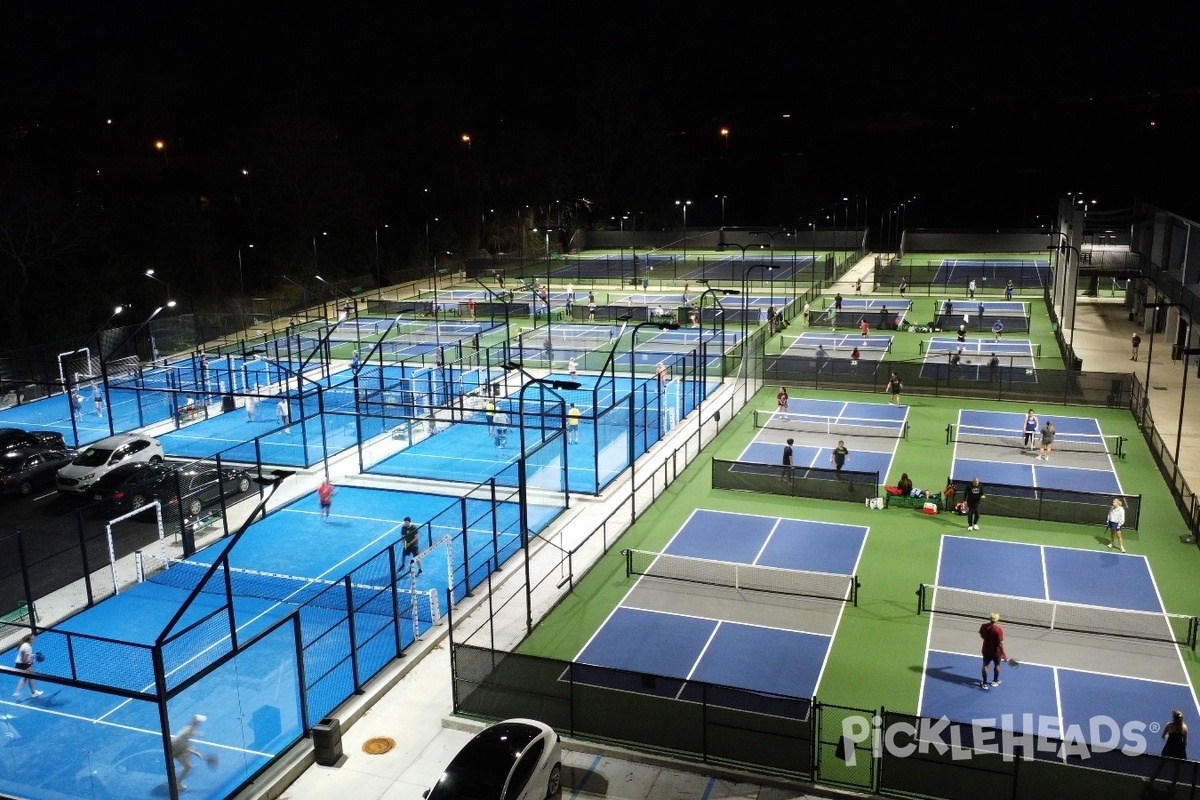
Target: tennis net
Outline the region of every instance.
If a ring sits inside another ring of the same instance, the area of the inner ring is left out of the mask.
[[[300,606],[309,606],[345,610],[347,606],[346,580],[334,581],[301,577],[242,568],[229,567],[225,570],[217,570],[200,591],[209,594],[226,595],[224,576],[227,571],[231,595],[239,597],[248,597]],[[392,599],[393,591],[402,615],[415,608],[419,620],[436,622],[440,617],[436,590],[418,591],[402,588],[399,577],[394,584],[375,585],[350,581],[352,608],[356,611],[390,616],[394,614]],[[198,585],[210,568],[209,564],[169,558],[161,570],[148,575],[146,579],[153,583],[190,591]]]
[[[732,562],[727,562],[670,554],[627,549],[622,552],[626,559],[626,576],[639,575],[733,589],[836,600],[857,605],[859,584],[857,576],[780,568]]]
[[[1016,448],[1024,447],[1024,432],[1019,430],[1005,430],[979,426],[961,425],[951,423],[948,427],[948,442],[955,442]],[[1066,433],[1057,430],[1052,447],[1058,451],[1105,453],[1117,456],[1123,456],[1123,444],[1125,437],[1117,435]],[[1035,447],[1040,441],[1040,433],[1034,436]]]
[[[888,438],[907,439],[909,426],[907,420],[864,419],[804,414],[759,409],[754,412],[755,428],[766,428],[783,430],[794,432],[834,435],[884,437]]]
[[[919,613],[927,611],[985,619],[991,612],[999,613],[1002,620],[1010,623],[1067,632],[1094,634],[1154,641],[1174,642],[1195,650],[1200,619],[1185,615],[1112,608],[1074,603],[987,593],[951,587],[922,584],[919,590]]]

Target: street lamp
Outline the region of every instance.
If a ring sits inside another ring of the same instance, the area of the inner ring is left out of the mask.
[[[743,365],[743,372],[745,376],[744,385],[744,398],[748,400],[749,370],[747,362],[748,351],[747,346],[749,323],[749,301],[748,292],[750,272],[756,268],[765,269],[768,274],[767,281],[771,282],[771,274],[774,268],[774,264],[759,264],[752,265],[743,270],[742,283],[742,326],[741,350]],[[770,290],[770,308],[774,309],[773,286]],[[769,313],[767,322],[769,331],[773,322]]]
[[[719,194],[721,195],[714,195],[714,198],[719,198],[721,202],[721,225],[722,231],[725,227],[725,214],[727,195]],[[727,136],[727,130],[723,129],[723,134]]]
[[[339,296],[334,285],[319,275],[314,275],[314,279],[327,286],[331,292],[333,296],[335,314],[341,319],[342,315],[340,311],[337,307],[339,300]],[[349,302],[350,298],[348,296],[348,306]],[[347,318],[350,314],[346,314]]]
[[[1148,346],[1146,375],[1144,389],[1143,410],[1143,421],[1148,407],[1150,386],[1150,376],[1153,353],[1153,347],[1156,330],[1158,326],[1158,309],[1180,307],[1180,304],[1172,302],[1156,302],[1152,303],[1145,303],[1143,307],[1154,311],[1150,329],[1150,336]]]
[[[678,200],[674,204],[682,207],[683,215],[683,259],[686,263],[687,253],[687,207],[692,204],[691,200],[682,201]]]
[[[169,283],[161,278],[157,277],[155,269],[146,269],[144,275],[149,278],[162,284],[166,287],[165,304],[166,307],[174,307],[176,304],[171,296],[172,292]]]
[[[702,402],[707,389],[707,371],[708,365],[707,352],[707,345],[704,336],[704,321],[703,312],[704,298],[708,295],[714,295],[714,308],[721,305],[718,299],[715,295],[719,293],[725,296],[740,295],[740,290],[712,287],[707,279],[700,279],[699,282],[705,285],[707,289],[698,297],[698,306],[700,339],[698,351],[701,359],[700,373],[702,385],[697,392],[697,409],[702,440],[703,417],[702,412]],[[722,330],[724,330],[725,322],[722,306],[721,317]],[[715,334],[716,315],[714,313],[714,332]]]
[[[104,389],[106,407],[108,411],[109,433],[115,432],[112,423],[112,410],[106,365],[107,358],[114,354],[125,344],[132,339],[156,317],[163,310],[163,306],[159,306],[140,324],[105,354],[102,345],[97,338],[98,352],[101,379]],[[114,311],[113,318],[120,311]]]
[[[533,625],[529,547],[528,492],[525,447],[525,433],[523,407],[525,390],[530,386],[537,384],[542,391],[543,400],[539,415],[544,421],[544,393],[547,386],[558,399],[562,415],[563,445],[563,468],[565,494],[568,504],[570,495],[569,480],[568,451],[566,439],[566,414],[567,402],[556,390],[572,390],[580,388],[579,382],[544,378],[536,378],[528,373],[521,364],[509,361],[504,365],[505,369],[519,371],[527,380],[518,392],[518,419],[520,443],[520,458],[518,467],[519,485],[519,510],[521,545],[525,555],[524,562],[526,595],[527,629],[531,629]]]
[[[1174,457],[1175,469],[1178,473],[1184,413],[1186,392],[1190,362],[1190,356],[1195,355],[1200,355],[1200,348],[1182,348],[1178,353],[1183,357],[1184,363],[1184,368],[1183,381],[1181,389],[1179,421]]]
[[[244,302],[245,294],[243,265],[242,248],[240,245],[237,252],[238,258],[239,286],[240,292]],[[254,245],[253,243],[249,243],[245,246],[250,249],[253,249]]]
[[[428,264],[430,261],[431,250],[430,241],[430,222],[438,222],[440,218],[434,217],[432,218],[427,218],[425,224],[425,233],[426,255],[425,263]]]
[[[656,327],[660,330],[678,330],[680,326],[678,321],[665,322],[645,321],[634,326],[631,337],[630,358],[630,376],[631,380],[630,391],[629,430],[630,490],[631,499],[635,496],[636,486],[636,477],[635,466],[637,454],[636,445],[636,432],[635,419],[637,406],[636,397],[636,348],[638,331],[644,327]],[[661,381],[659,381],[660,404],[662,388]],[[634,517],[636,517],[636,509],[634,509]],[[647,415],[649,410],[647,405]]]
[[[379,297],[382,298],[382,282],[379,237],[379,225],[376,225],[374,229],[375,260],[377,287],[379,291]],[[381,226],[386,230],[389,226],[387,223]]]
[[[315,234],[312,238],[312,247],[314,255],[314,267],[319,268],[318,252],[317,247],[317,239]],[[327,236],[327,231],[323,231],[319,234],[322,236]]]

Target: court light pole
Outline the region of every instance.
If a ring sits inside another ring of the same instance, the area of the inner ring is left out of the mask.
[[[687,207],[692,204],[691,200],[682,201],[678,199],[675,204],[682,207],[683,215],[683,261],[686,262],[687,256]]]
[[[1175,470],[1177,474],[1179,470],[1178,466],[1180,453],[1185,404],[1186,393],[1190,363],[1190,357],[1194,355],[1200,355],[1200,348],[1183,348],[1179,352],[1184,361],[1184,367],[1183,380],[1181,388],[1180,407],[1179,419],[1174,457]]]
[[[1148,346],[1146,375],[1145,379],[1142,418],[1139,422],[1143,421],[1149,405],[1150,378],[1153,354],[1153,348],[1156,330],[1158,326],[1158,309],[1178,307],[1178,303],[1157,301],[1153,303],[1145,303],[1143,307],[1154,312],[1150,328],[1150,336]]]
[[[743,384],[744,388],[744,398],[748,400],[748,387],[750,379],[747,360],[748,356],[747,342],[749,330],[749,299],[748,290],[750,273],[757,268],[766,270],[768,276],[767,281],[771,283],[771,274],[774,268],[773,264],[760,264],[751,265],[743,271],[742,288],[742,303],[741,307],[742,313],[742,337],[740,343],[745,376]],[[769,333],[774,322],[769,313],[767,322]],[[774,308],[773,287],[770,291],[771,297],[770,308]]]
[[[712,287],[708,279],[702,279],[698,281],[707,287],[698,299],[699,330],[700,332],[698,354],[701,362],[698,372],[702,383],[697,392],[697,409],[701,434],[703,427],[702,402],[707,390],[707,373],[708,369],[707,346],[704,336],[704,319],[703,310],[705,297],[713,294],[714,308],[721,306],[716,294],[727,296],[740,295],[740,290],[716,287]],[[725,323],[722,305],[721,315],[722,319],[722,330]],[[715,333],[716,316],[715,312],[714,317],[714,331]]]
[[[101,379],[104,388],[105,402],[108,412],[109,432],[115,433],[112,416],[110,395],[106,365],[107,359],[138,334],[142,329],[147,327],[156,316],[163,311],[164,307],[159,306],[141,323],[105,354],[98,340],[98,346],[102,349],[98,350]],[[116,317],[116,312],[112,315]]]
[[[503,296],[497,293],[481,281],[479,278],[473,276],[469,279],[476,283],[487,292],[494,302],[501,302],[504,313],[504,317],[506,333],[504,343],[503,362],[507,363],[511,360],[510,353],[510,345],[511,333],[509,301]]]
[[[526,379],[518,393],[518,415],[520,446],[520,458],[518,464],[519,488],[519,523],[524,566],[527,631],[533,628],[532,595],[530,568],[528,504],[528,480],[525,447],[525,434],[523,408],[525,391],[530,386],[537,384],[542,391],[543,399],[541,411],[544,411],[544,393],[547,386],[558,399],[561,411],[564,440],[563,449],[563,468],[566,508],[570,501],[568,451],[566,439],[566,402],[557,390],[572,390],[580,388],[579,382],[537,378],[529,374],[520,363],[510,361],[505,364],[505,369],[517,371]]]
[[[635,418],[637,406],[636,397],[637,386],[636,381],[636,348],[638,333],[643,327],[656,327],[660,330],[678,330],[680,326],[677,321],[667,322],[643,321],[634,326],[631,337],[630,356],[630,375],[631,381],[629,419],[629,453],[631,480],[630,485],[630,491],[631,501],[635,497],[636,487],[636,477],[635,466],[637,454],[636,449],[636,431]],[[658,382],[658,390],[661,399],[662,387],[661,378]],[[633,518],[636,519],[636,504],[631,502],[633,507]]]

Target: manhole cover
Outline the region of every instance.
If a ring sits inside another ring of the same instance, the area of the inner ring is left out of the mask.
[[[364,742],[362,749],[365,753],[372,755],[384,754],[394,748],[396,743],[393,739],[386,737],[374,737]]]

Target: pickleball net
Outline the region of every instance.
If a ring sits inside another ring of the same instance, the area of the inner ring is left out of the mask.
[[[998,429],[989,427],[957,424],[951,423],[948,428],[948,442],[952,443],[959,442],[963,443],[1018,448],[1024,447],[1024,432],[1019,430]],[[1102,453],[1123,457],[1123,445],[1125,437],[1118,435],[1111,435],[1080,433],[1068,433],[1056,430],[1053,449],[1060,451]],[[1040,441],[1040,433],[1034,436],[1035,447]]]
[[[1176,643],[1195,650],[1200,622],[1195,616],[1105,607],[1084,604],[988,593],[952,587],[923,584],[918,589],[918,613],[932,612],[983,619],[995,611],[1005,622],[1058,631]]]
[[[807,414],[759,409],[755,411],[754,418],[755,427],[782,430],[790,432],[824,434],[834,436],[859,436],[904,439],[908,437],[909,423],[905,420],[871,419]]]
[[[397,612],[407,617],[412,612],[418,620],[433,624],[440,618],[437,590],[414,590],[403,586],[408,576],[398,576],[392,583],[370,583],[347,580],[332,581],[233,567],[217,569],[209,580],[203,581],[212,565],[169,557],[164,563],[159,559],[152,560],[159,569],[143,573],[146,581],[191,592],[204,581],[201,591],[207,594],[259,599],[298,606],[308,606],[345,611],[348,605],[357,612],[392,616]]]
[[[626,560],[626,576],[639,575],[724,588],[848,602],[857,606],[859,583],[856,575],[850,575],[780,568],[733,562],[728,562],[671,554],[628,549],[621,551]]]

